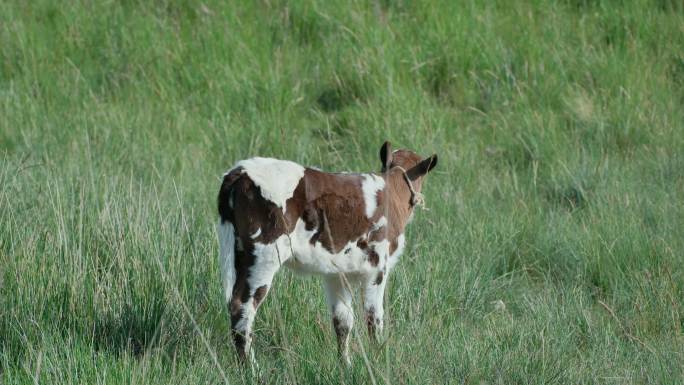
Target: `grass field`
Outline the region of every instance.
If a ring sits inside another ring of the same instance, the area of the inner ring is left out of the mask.
[[[144,1],[0,1],[0,384],[130,384],[257,383],[236,361],[219,283],[215,201],[222,173],[239,159],[257,155],[285,158],[331,170],[378,171],[378,150],[383,141],[441,157],[424,190],[429,211],[419,212],[408,232],[408,248],[389,281],[385,343],[373,348],[357,316],[351,370],[339,365],[330,318],[319,281],[282,271],[256,320],[255,348],[262,371],[261,383],[528,384],[682,384],[684,380],[684,4],[680,1],[457,1],[299,2]]]

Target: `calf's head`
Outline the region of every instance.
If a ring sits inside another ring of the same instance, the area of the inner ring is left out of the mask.
[[[385,142],[380,149],[380,158],[382,166],[381,172],[389,177],[400,177],[407,180],[407,187],[414,189],[418,194],[422,187],[423,177],[428,173],[436,166],[438,158],[436,154],[424,159],[414,152],[406,149],[401,149],[392,151],[390,142]]]

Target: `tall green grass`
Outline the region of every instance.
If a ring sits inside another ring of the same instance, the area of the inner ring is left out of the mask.
[[[385,344],[370,346],[361,321],[356,321],[353,368],[346,370],[337,361],[334,338],[319,282],[282,272],[256,319],[255,346],[263,383],[287,384],[320,383],[522,383],[674,384],[684,382],[684,203],[684,8],[679,1],[454,1],[298,2],[138,1],[0,2],[0,382],[4,384],[47,383],[258,383],[236,361],[218,279],[215,200],[221,174],[237,160],[257,155],[285,158],[331,170],[379,170],[378,149],[384,139],[427,155],[438,152],[440,163],[425,185],[429,211],[420,212],[408,230],[408,248],[389,280]]]

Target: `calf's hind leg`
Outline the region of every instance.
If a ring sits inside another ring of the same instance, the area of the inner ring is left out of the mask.
[[[280,267],[278,263],[272,263],[247,252],[236,250],[237,261],[250,260],[254,263],[247,267],[240,266],[236,270],[236,278],[232,293],[232,297],[229,305],[231,317],[231,329],[235,345],[240,358],[255,361],[251,350],[252,334],[252,326],[257,310],[265,298],[272,283],[272,279]]]

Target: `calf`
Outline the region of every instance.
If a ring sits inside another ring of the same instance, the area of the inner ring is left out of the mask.
[[[423,178],[437,163],[437,155],[423,159],[412,151],[402,150],[392,151],[387,141],[380,150],[381,173],[327,173],[288,161],[266,158],[253,158],[241,161],[225,174],[218,196],[220,263],[224,295],[229,307],[234,342],[241,358],[251,357],[251,328],[256,312],[269,290],[275,273],[284,265],[300,272],[322,274],[340,353],[345,362],[350,363],[348,350],[349,334],[353,324],[352,295],[348,282],[360,282],[365,288],[364,303],[365,317],[370,336],[381,335],[383,323],[383,296],[388,274],[397,261],[404,247],[404,230],[419,202]]]

